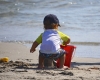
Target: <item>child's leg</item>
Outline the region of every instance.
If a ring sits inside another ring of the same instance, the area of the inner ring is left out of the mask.
[[[65,54],[63,55],[59,58],[60,62],[59,68],[64,68],[65,58]]]
[[[44,66],[44,57],[40,55],[39,56],[39,63],[38,68],[42,69]]]

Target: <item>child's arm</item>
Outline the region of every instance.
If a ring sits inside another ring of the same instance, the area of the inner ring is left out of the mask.
[[[38,43],[35,41],[34,41],[30,50],[30,53],[33,53],[36,49],[36,47],[40,44]]]
[[[42,34],[40,34],[40,36],[34,41],[30,50],[30,53],[33,53],[36,49],[37,46],[41,43],[42,43]]]
[[[70,43],[70,38],[65,42],[64,40],[63,45],[66,45]]]
[[[70,37],[67,35],[59,31],[58,32],[58,33],[61,38],[63,42],[63,45],[66,45],[70,43]]]

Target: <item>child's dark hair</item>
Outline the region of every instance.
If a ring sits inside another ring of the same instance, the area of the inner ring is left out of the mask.
[[[44,22],[44,29],[55,29],[55,25],[56,26],[58,25],[54,23],[50,23],[50,21],[48,20]]]
[[[55,29],[56,26],[60,26],[59,23],[59,21],[56,15],[50,14],[48,15],[46,15],[43,21],[44,27],[44,29]]]

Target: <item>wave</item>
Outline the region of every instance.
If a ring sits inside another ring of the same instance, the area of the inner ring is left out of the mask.
[[[8,11],[10,12],[0,13],[0,17],[5,17],[10,16],[8,17],[15,15],[16,13],[17,12]]]
[[[71,44],[80,45],[91,45],[96,46],[100,45],[100,42],[71,42]]]
[[[87,45],[90,46],[88,45],[95,46],[99,46],[100,44],[100,42],[71,42],[71,44],[76,45]],[[34,42],[32,41],[0,41],[0,42],[4,42],[15,43],[17,43],[28,44],[32,44]]]
[[[11,3],[10,1],[0,1],[0,4],[4,4]]]

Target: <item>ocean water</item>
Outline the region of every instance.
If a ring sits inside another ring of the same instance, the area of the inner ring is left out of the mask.
[[[59,19],[61,27],[60,26],[59,30],[66,34],[70,36],[71,40],[71,44],[75,45],[77,47],[76,49],[75,56],[80,57],[87,57],[100,58],[100,0],[0,0],[0,42],[20,42],[26,44],[26,46],[30,47],[32,43],[40,34],[40,33],[44,31],[43,26],[43,18],[48,14],[56,14]]]

